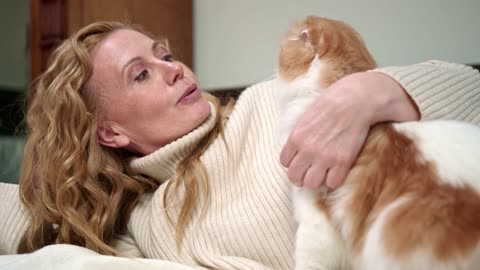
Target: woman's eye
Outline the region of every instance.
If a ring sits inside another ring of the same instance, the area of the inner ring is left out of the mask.
[[[145,81],[143,80],[147,79],[148,75],[148,71],[146,70],[141,71],[135,78],[135,81],[140,82]]]
[[[163,61],[172,62],[174,61],[173,55],[169,54],[168,54],[162,57],[162,59]]]

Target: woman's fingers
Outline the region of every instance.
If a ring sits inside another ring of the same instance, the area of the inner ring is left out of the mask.
[[[335,188],[341,185],[351,166],[358,155],[365,141],[371,124],[377,122],[371,117],[376,115],[378,100],[373,99],[369,91],[370,83],[362,83],[362,80],[368,79],[370,74],[362,74],[355,76],[348,76],[336,82],[317,97],[314,103],[306,109],[291,132],[288,140],[281,152],[280,160],[282,165],[288,168],[288,175],[291,181],[296,185],[308,188],[316,188],[322,184]]]
[[[283,166],[288,168],[289,167],[297,152],[293,144],[291,143],[287,143],[283,148],[280,155],[280,162]]]
[[[327,171],[324,167],[320,166],[314,166],[316,165],[309,167],[308,171],[306,173],[303,181],[304,183],[304,187],[311,189],[315,189],[320,187],[324,181],[327,174]]]
[[[349,171],[349,167],[341,166],[335,166],[335,167],[329,170],[325,180],[325,183],[327,187],[334,189],[342,185]]]
[[[288,172],[287,173],[288,177],[292,183],[293,184],[300,187],[304,185],[304,181],[303,180],[306,173],[310,166],[310,164],[303,159],[298,155],[296,155],[291,162],[288,168]]]

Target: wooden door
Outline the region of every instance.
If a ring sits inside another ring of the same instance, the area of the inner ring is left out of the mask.
[[[36,78],[44,69],[46,65],[48,57],[52,51],[66,36],[65,11],[65,4],[63,0],[30,0],[30,22],[29,26],[30,30],[30,39],[29,43],[30,49],[30,81]]]
[[[52,49],[62,40],[84,26],[96,21],[126,21],[140,25],[149,32],[160,38],[167,38],[175,57],[193,69],[193,7],[192,0],[30,0],[31,10],[31,78],[37,77],[44,68],[48,57]]]

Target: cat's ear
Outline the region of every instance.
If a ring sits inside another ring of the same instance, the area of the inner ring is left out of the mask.
[[[298,40],[306,42],[311,42],[310,34],[309,29],[304,29],[296,33],[291,36],[290,36],[289,40]]]
[[[309,42],[311,41],[310,36],[310,34],[309,29],[305,29],[303,30],[302,30],[299,36],[299,39],[305,41],[305,42]]]

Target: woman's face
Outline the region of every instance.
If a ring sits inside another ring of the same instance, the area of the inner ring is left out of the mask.
[[[200,125],[210,115],[210,107],[207,101],[201,96],[201,91],[196,84],[196,79],[192,71],[185,65],[175,60],[161,44],[142,34],[132,30],[123,29],[115,31],[110,34],[96,46],[92,52],[93,68],[93,73],[88,85],[91,90],[98,100],[100,115],[97,134],[101,144],[114,148],[122,147],[139,154],[148,154],[186,134]]]

